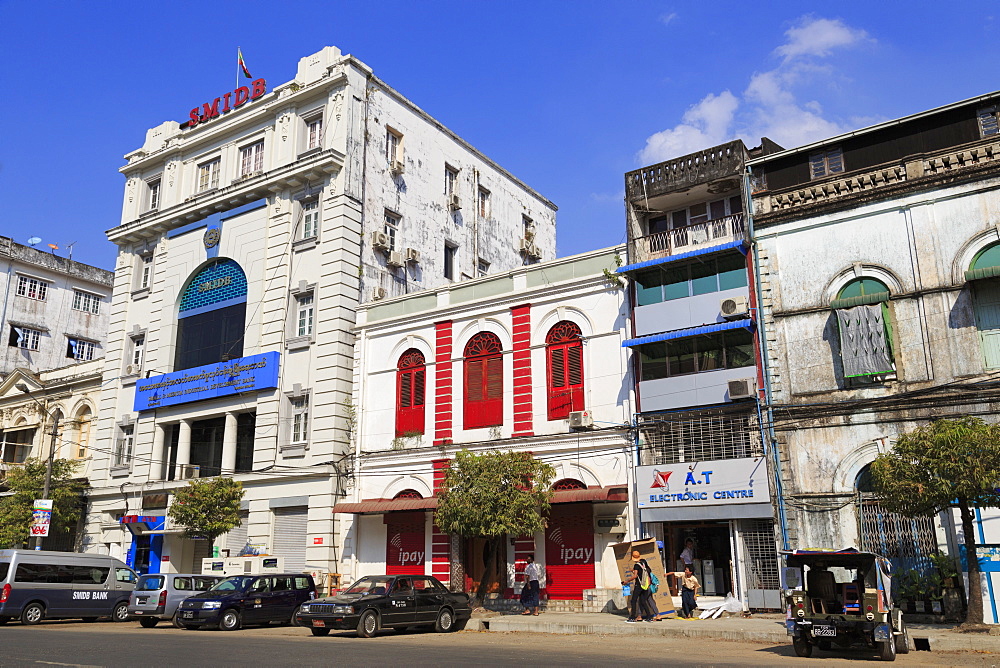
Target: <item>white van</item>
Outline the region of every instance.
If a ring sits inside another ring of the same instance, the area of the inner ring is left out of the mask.
[[[0,550],[0,625],[17,618],[25,625],[37,624],[46,618],[80,618],[86,621],[93,621],[100,617],[110,616],[114,621],[126,621],[128,617],[128,602],[137,578],[136,573],[124,563],[110,556],[49,551],[17,550]]]

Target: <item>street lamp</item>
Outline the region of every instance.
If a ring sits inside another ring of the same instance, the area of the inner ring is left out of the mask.
[[[59,418],[51,414],[44,405],[33,396],[25,383],[18,383],[15,387],[22,392],[29,396],[53,421],[49,448],[46,466],[46,470],[42,495],[42,500],[47,500],[49,496],[53,460],[56,441],[58,436]],[[41,550],[42,537],[36,535],[34,549]]]

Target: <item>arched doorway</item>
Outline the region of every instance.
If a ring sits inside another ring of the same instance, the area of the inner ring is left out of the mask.
[[[179,302],[176,347],[174,367],[175,371],[226,361],[243,356],[247,291],[247,280],[242,268],[233,260],[222,258],[210,262],[193,275],[181,294]]]
[[[855,487],[858,503],[859,549],[883,555],[892,561],[896,574],[912,569],[922,572],[932,567],[930,556],[938,550],[933,514],[910,518],[884,508],[876,496],[869,463],[860,470],[855,479]]]

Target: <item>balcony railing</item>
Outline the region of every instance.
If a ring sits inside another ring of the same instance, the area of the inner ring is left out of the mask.
[[[746,232],[744,215],[741,213],[725,217],[636,238],[630,242],[629,255],[629,263],[636,263],[692,251],[704,247],[721,245],[729,242],[745,240]]]
[[[683,190],[702,183],[708,183],[724,178],[741,177],[745,155],[745,149],[741,140],[735,141],[626,173],[626,194],[629,199],[648,198],[678,190]]]

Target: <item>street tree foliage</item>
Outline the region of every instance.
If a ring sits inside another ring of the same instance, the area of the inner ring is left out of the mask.
[[[209,479],[194,479],[189,481],[187,486],[177,490],[173,501],[167,514],[176,524],[185,528],[184,535],[190,538],[205,538],[212,547],[219,536],[241,525],[239,514],[241,501],[245,493],[241,483],[229,478],[218,477]]]
[[[0,498],[0,548],[24,548],[29,541],[33,501],[42,497],[46,467],[46,459],[29,459],[21,466],[11,468],[2,484],[13,494]],[[48,538],[43,538],[43,547],[49,538],[68,534],[76,527],[80,519],[83,503],[84,481],[73,477],[79,466],[77,461],[62,459],[53,459],[49,498],[53,500],[53,510]]]
[[[551,486],[554,469],[525,452],[493,451],[477,454],[463,450],[458,452],[447,470],[438,497],[435,522],[440,530],[447,533],[486,539],[485,572],[475,596],[481,602],[497,578],[497,564],[503,563],[502,550],[506,536],[529,536],[545,528],[552,495]]]
[[[1000,426],[986,423],[979,418],[964,417],[957,419],[940,419],[901,436],[892,451],[878,456],[871,466],[874,489],[884,505],[891,510],[910,517],[928,514],[957,507],[960,512],[967,555],[976,555],[973,516],[975,507],[1000,507],[1000,492],[996,489],[1000,479]],[[979,562],[968,558],[969,573],[968,612],[966,624],[982,624],[983,612]]]

